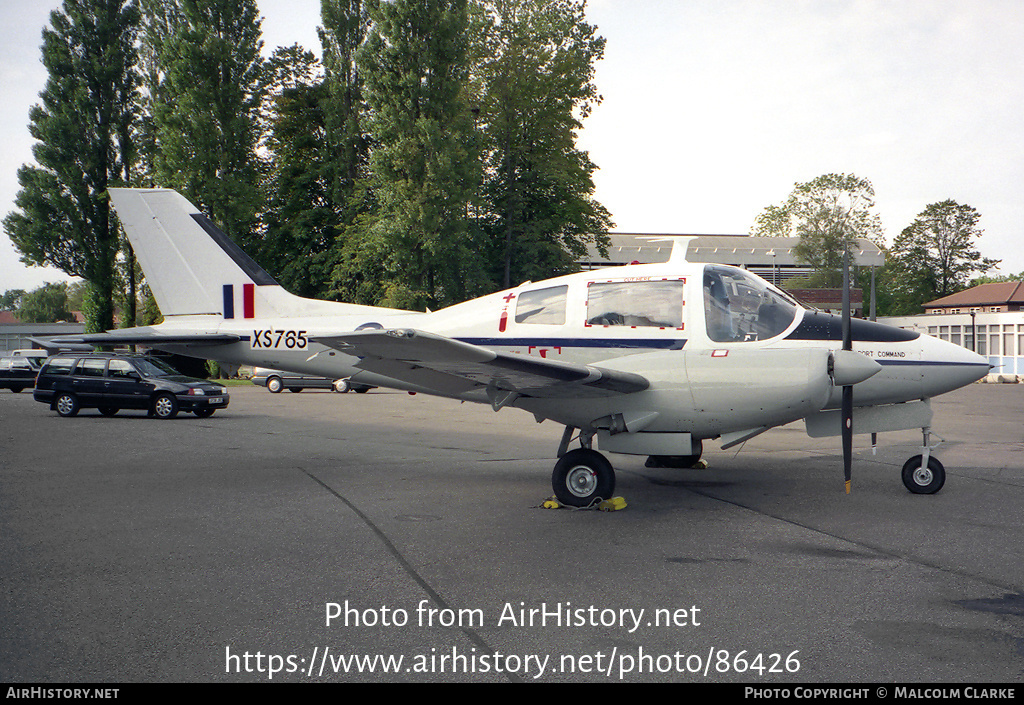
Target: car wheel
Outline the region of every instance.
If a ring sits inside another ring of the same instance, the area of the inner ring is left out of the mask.
[[[350,390],[350,386],[348,381],[344,379],[340,379],[335,381],[333,386],[335,391],[339,393],[346,393]]]
[[[278,377],[272,377],[267,380],[267,387],[268,391],[275,394],[281,392],[283,389],[283,385],[282,380]]]
[[[178,404],[176,399],[172,394],[159,394],[154,400],[153,405],[153,415],[161,419],[172,419],[178,414]]]
[[[65,417],[70,417],[75,416],[78,412],[80,407],[76,395],[69,393],[60,393],[56,398],[54,404],[55,408],[60,416]]]

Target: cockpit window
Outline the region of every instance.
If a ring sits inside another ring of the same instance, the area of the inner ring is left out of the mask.
[[[705,268],[703,282],[704,303],[707,332],[711,340],[718,342],[743,342],[769,339],[783,333],[793,321],[798,307],[791,299],[769,287],[767,283],[743,270],[710,265]]]
[[[683,325],[683,314],[685,279],[674,280],[594,282],[588,286],[587,325],[659,327],[681,329]]]
[[[566,318],[566,301],[568,286],[558,286],[524,292],[520,294],[517,301],[515,319],[516,323],[564,325]]]

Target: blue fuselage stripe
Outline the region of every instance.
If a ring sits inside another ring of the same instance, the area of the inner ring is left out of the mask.
[[[879,365],[908,366],[945,366],[968,367],[991,367],[988,363],[961,362],[957,361],[938,361],[908,360],[874,359]]]
[[[668,350],[681,350],[686,343],[686,339],[639,339],[611,338],[599,339],[577,338],[474,338],[461,337],[456,339],[466,343],[483,346],[522,347],[605,348],[651,349]]]

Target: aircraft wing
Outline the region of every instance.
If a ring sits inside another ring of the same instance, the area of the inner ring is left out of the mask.
[[[330,336],[314,336],[309,339],[362,359],[355,367],[425,388],[441,395],[458,395],[479,390],[485,392],[496,410],[518,396],[577,398],[626,394],[648,389],[648,380],[639,375],[587,365],[569,363],[500,352],[447,337],[412,329],[368,330]]]

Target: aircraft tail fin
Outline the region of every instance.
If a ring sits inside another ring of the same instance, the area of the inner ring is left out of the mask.
[[[162,313],[165,317],[207,315],[230,319],[319,315],[340,315],[380,309],[357,305],[305,299],[290,294],[196,207],[180,194],[170,189],[135,189],[111,188],[110,193],[112,203],[119,217]]]

